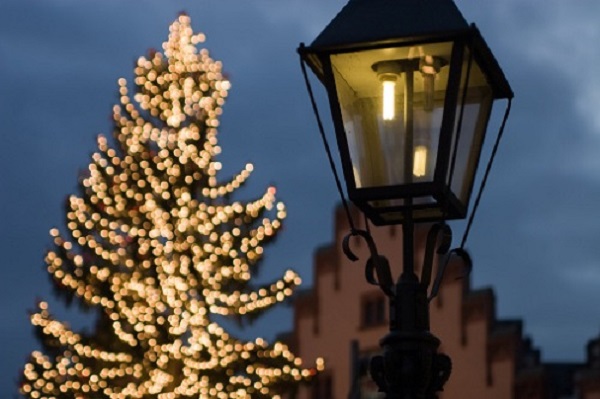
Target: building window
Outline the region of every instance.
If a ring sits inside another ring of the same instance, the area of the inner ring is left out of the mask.
[[[331,374],[319,374],[313,382],[312,391],[312,399],[333,399],[333,383]]]
[[[386,323],[386,297],[382,294],[378,293],[376,294],[369,294],[361,298],[361,327],[366,328],[380,326]]]

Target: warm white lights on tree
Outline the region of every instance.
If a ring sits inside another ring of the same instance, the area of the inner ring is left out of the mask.
[[[119,79],[120,103],[114,107],[114,146],[104,137],[98,137],[98,149],[80,183],[81,192],[66,202],[66,220],[69,236],[52,228],[54,247],[45,258],[53,282],[62,297],[99,311],[95,332],[79,334],[52,317],[46,302],[40,302],[31,319],[44,349],[33,353],[22,374],[21,393],[30,398],[161,398],[275,398],[311,376],[323,365],[320,360],[313,370],[305,368],[282,342],[269,344],[260,338],[250,342],[240,341],[225,331],[215,316],[231,317],[243,323],[289,297],[301,279],[290,269],[279,280],[257,288],[252,283],[253,274],[262,257],[264,246],[276,236],[286,215],[285,205],[275,199],[276,188],[270,186],[260,198],[250,202],[232,201],[232,195],[250,176],[253,165],[249,165],[228,181],[219,180],[217,129],[230,82],[222,75],[221,63],[212,59],[206,49],[197,49],[205,35],[193,33],[188,16],[182,15],[171,26],[168,40],[162,50],[140,58],[135,69],[135,94],[130,98],[128,81]]]

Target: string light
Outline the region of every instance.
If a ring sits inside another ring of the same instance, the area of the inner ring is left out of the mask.
[[[24,369],[20,393],[31,398],[193,398],[276,398],[289,387],[309,379],[325,366],[320,358],[312,368],[305,368],[284,343],[269,344],[260,338],[246,343],[226,333],[214,316],[231,316],[238,320],[251,319],[289,297],[302,280],[290,269],[278,280],[253,290],[252,278],[266,245],[276,236],[287,214],[284,204],[275,200],[276,189],[270,186],[261,197],[252,202],[228,201],[233,193],[246,182],[254,169],[250,164],[230,179],[221,183],[217,176],[223,165],[214,158],[221,152],[216,135],[222,108],[231,85],[221,71],[221,63],[210,58],[208,50],[196,48],[206,37],[193,33],[189,16],[181,15],[172,25],[162,53],[157,51],[139,59],[134,70],[135,94],[131,97],[126,79],[118,79],[119,104],[114,106],[114,148],[106,137],[98,136],[97,149],[86,172],[80,177],[81,195],[69,197],[66,204],[66,223],[70,238],[52,228],[53,248],[44,259],[60,295],[101,311],[95,333],[77,333],[52,317],[46,302],[40,302],[31,319],[45,350],[33,352]]]

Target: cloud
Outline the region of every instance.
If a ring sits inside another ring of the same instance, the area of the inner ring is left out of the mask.
[[[253,2],[269,22],[280,28],[288,29],[290,25],[296,25],[301,27],[302,34],[306,36],[306,42],[310,41],[316,37],[346,3],[345,1],[335,0],[325,2],[318,0],[290,0],[278,2],[263,2],[259,1]]]
[[[563,276],[571,285],[580,289],[589,290],[596,290],[600,285],[600,268],[597,261],[587,265],[580,265],[576,273],[572,273],[568,268],[563,271]]]
[[[597,22],[597,17],[600,13],[600,3],[593,0],[584,0],[573,2],[557,0],[506,0],[501,2],[485,3],[486,13],[495,26],[495,39],[512,52],[513,57],[517,55],[529,63],[526,67],[530,76],[550,70],[555,77],[547,83],[559,80],[567,79],[577,95],[574,99],[580,117],[589,124],[589,132],[600,137],[600,115],[597,111],[600,104],[600,74],[595,72],[600,62],[600,53],[597,49],[597,45],[600,41],[600,26]],[[559,90],[555,95],[562,95]]]

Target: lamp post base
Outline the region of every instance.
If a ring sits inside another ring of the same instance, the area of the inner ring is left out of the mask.
[[[447,355],[436,353],[440,340],[428,332],[408,332],[392,331],[380,341],[384,351],[383,355],[374,357],[370,364],[371,376],[378,386],[380,391],[386,393],[386,399],[437,399],[437,392],[442,390],[444,383],[448,380],[451,370],[451,360]]]
[[[386,393],[386,399],[437,399],[437,391],[441,391],[451,372],[451,359],[446,355],[437,352],[441,341],[429,332],[429,312],[426,286],[422,285],[414,273],[405,272],[401,276],[390,299],[390,331],[379,343],[383,350],[383,354],[374,358],[371,363],[371,374],[380,391]]]

